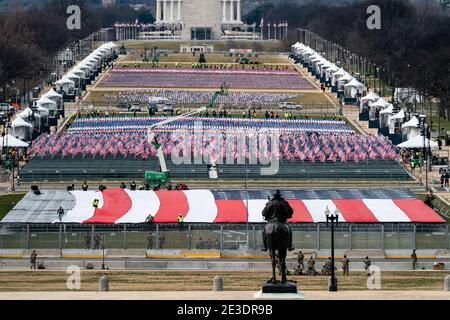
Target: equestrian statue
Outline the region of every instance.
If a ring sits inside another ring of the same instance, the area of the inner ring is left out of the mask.
[[[293,214],[293,210],[289,203],[283,198],[279,190],[277,190],[273,197],[266,205],[262,212],[262,214],[267,223],[263,231],[263,251],[269,251],[270,257],[272,261],[272,278],[266,284],[281,286],[288,284],[288,286],[294,286],[296,291],[296,286],[291,282],[287,280],[286,273],[286,262],[287,250],[291,251],[294,250],[292,243],[292,232],[286,221],[291,218]],[[278,282],[276,278],[276,273],[277,257],[279,261],[281,272],[281,282]]]

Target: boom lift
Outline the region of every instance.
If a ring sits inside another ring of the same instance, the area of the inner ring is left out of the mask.
[[[158,158],[159,163],[161,171],[145,171],[145,183],[152,185],[162,184],[166,184],[170,182],[170,178],[169,171],[167,167],[162,147],[157,141],[156,136],[155,129],[162,126],[181,120],[194,115],[198,114],[207,110],[215,105],[219,96],[223,96],[228,95],[228,90],[225,85],[225,82],[221,86],[220,91],[216,91],[211,98],[207,105],[199,108],[195,110],[185,113],[175,117],[169,118],[157,123],[150,126],[147,131],[148,143],[152,144],[157,151],[156,157]]]

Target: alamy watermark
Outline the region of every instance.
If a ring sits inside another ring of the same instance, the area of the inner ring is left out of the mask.
[[[379,266],[375,265],[372,265],[368,268],[367,272],[368,276],[367,281],[367,289],[372,290],[380,290],[381,288],[381,270]]]
[[[80,290],[81,288],[81,270],[79,266],[75,265],[70,265],[72,266],[67,267],[66,273],[70,275],[67,279],[66,284],[68,290]]]
[[[66,25],[69,30],[80,30],[81,28],[81,10],[79,6],[77,5],[70,5],[69,7],[68,5],[66,12],[69,16],[66,21]]]
[[[381,8],[377,5],[372,5],[368,7],[366,13],[371,16],[369,16],[366,23],[368,29],[371,30],[377,30],[381,29]]]

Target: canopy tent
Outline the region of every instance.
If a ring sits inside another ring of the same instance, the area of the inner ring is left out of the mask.
[[[30,118],[34,116],[34,117],[39,118],[41,118],[41,115],[37,112],[35,112],[28,107],[25,110],[17,115],[26,121],[30,116]]]
[[[382,115],[392,115],[393,113],[393,105],[391,104],[390,103],[387,107],[382,110],[381,110],[379,114]]]
[[[74,90],[75,85],[74,81],[71,80],[65,77],[64,77],[56,82],[55,81],[56,87],[58,92],[62,93],[69,94]]]
[[[70,80],[74,82],[74,87],[76,88],[80,88],[81,86],[81,77],[78,75],[72,72],[69,72],[65,77]]]
[[[355,98],[358,93],[361,94],[362,94],[365,88],[365,86],[357,80],[354,78],[346,84],[344,86],[344,96],[347,97],[351,98]]]
[[[338,71],[339,71],[339,69],[335,64],[331,64],[331,65],[326,71],[327,77],[328,79],[332,77],[332,75]]]
[[[42,106],[38,105],[37,108],[37,112],[39,112],[39,114],[43,117],[47,116],[47,118],[49,114],[49,110],[46,108]]]
[[[382,109],[385,108],[386,108],[391,104],[388,102],[383,98],[379,98],[378,100],[371,104],[370,109],[370,115],[369,113],[370,120],[375,120],[377,117],[377,112]]]
[[[409,140],[397,145],[397,147],[402,148],[414,149],[426,147],[430,147],[432,149],[437,149],[438,147],[438,143],[420,135]]]
[[[24,120],[20,117],[17,117],[11,124],[13,131],[13,136],[23,141],[31,141],[32,135],[33,126],[29,123]]]
[[[20,140],[9,134],[8,134],[3,137],[0,138],[0,146],[5,147],[18,147],[16,148],[23,147],[28,147],[29,144]]]
[[[85,72],[85,76],[86,78],[90,78],[90,76],[94,69],[93,69],[92,65],[88,65],[84,63],[81,63],[77,65],[78,66],[76,67]]]
[[[335,72],[334,71],[331,75],[331,84],[334,86],[336,86],[338,82],[338,79],[347,74],[347,73],[342,67]]]
[[[390,134],[394,134],[396,128],[400,127],[400,124],[403,123],[405,117],[405,113],[403,109],[397,113],[390,117],[389,122],[389,130]]]
[[[376,93],[372,91],[370,91],[367,95],[361,98],[361,100],[362,102],[367,101],[371,103],[376,102],[379,98],[380,100],[380,96]]]
[[[35,112],[28,107],[24,111],[19,114],[18,115],[18,116],[27,122],[33,125],[33,128],[37,130],[37,131],[41,131],[42,123],[42,116],[38,113],[40,112]]]
[[[405,113],[403,109],[401,110],[396,114],[391,117],[391,120],[403,120],[405,117]]]
[[[57,108],[57,103],[54,101],[45,96],[43,96],[38,100],[36,102],[37,106],[40,106],[46,109],[47,110],[56,110]]]
[[[363,110],[370,110],[371,105],[375,102],[380,98],[378,94],[372,91],[370,91],[367,95],[361,98],[360,105],[360,112],[363,112]]]
[[[344,88],[345,84],[346,84],[350,82],[354,79],[350,74],[347,73],[341,77],[338,80],[337,78],[337,82],[338,90],[340,91],[344,91],[345,87]]]
[[[298,49],[303,48],[304,46],[302,43],[298,42],[297,42],[293,45],[292,46],[293,48]]]
[[[61,98],[62,100],[62,95],[58,94],[53,88],[48,91],[48,92],[43,95],[43,97],[46,97],[50,99],[53,98]]]
[[[50,91],[43,95],[43,97],[45,97],[56,103],[57,110],[62,110],[63,108],[63,96],[52,89]]]
[[[86,79],[86,75],[85,71],[81,70],[78,66],[74,68],[73,68],[70,72],[78,76],[81,80],[85,80]]]
[[[402,125],[402,135],[404,140],[409,140],[415,137],[420,135],[419,121],[417,117],[413,116],[410,120]]]
[[[394,113],[394,108],[392,104],[389,104],[388,106],[379,112],[379,120],[380,128],[387,127],[389,126],[390,120]]]

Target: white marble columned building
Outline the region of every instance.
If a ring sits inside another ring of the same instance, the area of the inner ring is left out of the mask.
[[[182,4],[184,0],[156,0],[156,23],[165,23],[170,24],[181,23],[182,19]]]
[[[242,25],[241,16],[241,0],[156,0],[156,20],[155,24],[170,30],[182,30],[182,40],[205,40],[209,39],[214,40],[220,40],[222,36],[222,30],[231,29],[232,27]]]
[[[241,18],[241,0],[221,0],[222,12],[222,22],[226,24],[238,24],[242,23]]]

